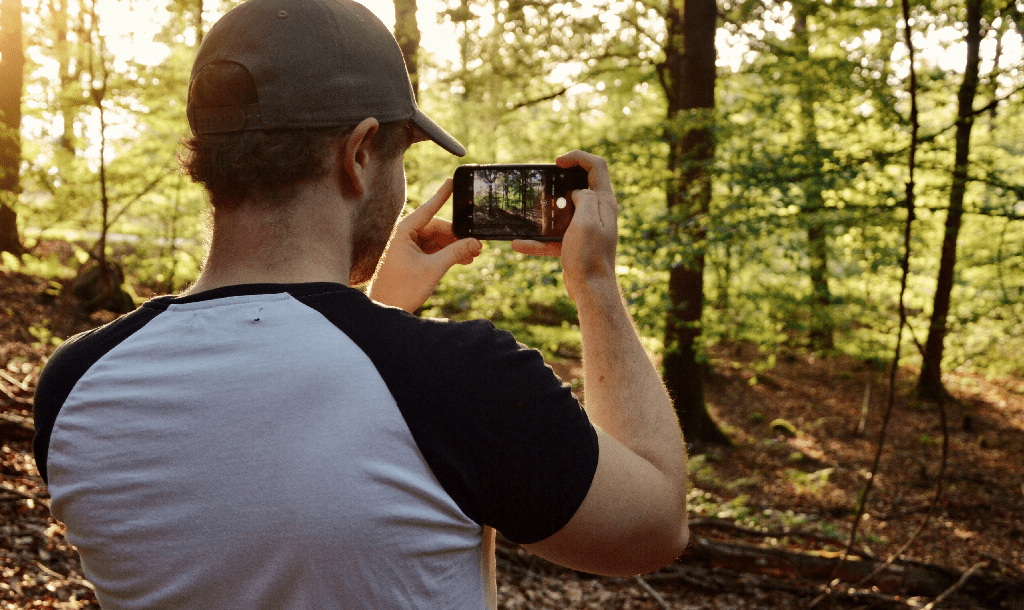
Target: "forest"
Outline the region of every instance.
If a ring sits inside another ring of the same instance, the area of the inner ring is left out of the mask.
[[[467,146],[463,160],[421,143],[406,155],[409,210],[426,200],[460,163],[547,163],[574,147],[606,157],[620,204],[618,278],[630,312],[671,393],[690,449],[691,547],[668,569],[629,579],[600,578],[555,567],[499,539],[499,606],[508,608],[1024,608],[1024,120],[1024,0],[381,0],[373,6],[398,39],[421,107]],[[33,388],[44,362],[66,338],[130,311],[152,296],[180,291],[198,277],[208,226],[206,195],[179,172],[186,91],[194,53],[214,21],[237,2],[228,0],[0,0],[0,608],[98,608],[61,524],[50,518],[47,493],[31,458]],[[523,256],[494,240],[472,265],[453,267],[417,315],[492,321],[543,354],[584,401],[578,320],[555,260]],[[493,184],[488,199],[512,201]]]

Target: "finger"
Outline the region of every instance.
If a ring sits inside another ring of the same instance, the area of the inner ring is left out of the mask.
[[[424,227],[414,230],[414,240],[423,253],[428,254],[433,254],[456,242],[459,238],[454,235],[449,221],[441,219],[435,217],[430,219]]]
[[[541,242],[533,240],[517,240],[512,241],[511,246],[514,251],[525,254],[536,256],[560,257],[562,248],[561,242]]]
[[[564,168],[579,166],[588,171],[588,183],[591,190],[612,192],[610,177],[605,159],[587,152],[578,150],[574,150],[556,157],[556,164]]]
[[[443,270],[446,271],[456,264],[470,264],[482,250],[482,243],[478,240],[474,238],[466,238],[451,244],[436,253],[436,259],[441,265]]]
[[[592,224],[599,227],[603,220],[601,212],[600,200],[598,196],[594,191],[587,189],[581,190],[574,190],[572,194],[572,199],[576,206],[572,222],[579,225]]]
[[[447,245],[455,242],[458,238],[454,235],[451,222],[447,220],[434,217],[430,219],[426,225],[420,228],[419,235],[424,239],[435,240],[441,242],[445,242],[441,245]]]
[[[417,208],[403,220],[403,224],[408,223],[409,227],[415,229],[419,229],[425,226],[434,216],[448,199],[451,195],[453,182],[451,178],[446,178],[442,184],[431,198]]]

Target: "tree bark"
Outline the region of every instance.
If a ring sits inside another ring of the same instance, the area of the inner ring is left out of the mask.
[[[695,252],[690,261],[673,263],[670,270],[669,285],[670,306],[667,313],[663,365],[664,378],[688,442],[698,443],[729,444],[729,439],[717,426],[708,412],[704,389],[704,364],[698,360],[698,345],[704,301],[704,283],[706,230],[703,222],[710,209],[712,179],[711,170],[715,149],[709,110],[713,110],[716,72],[715,47],[717,8],[714,0],[670,0],[666,14],[668,37],[665,47],[666,59],[657,69],[668,101],[668,108],[665,138],[669,145],[668,167],[671,173],[666,190],[666,203],[670,219],[671,238],[678,243],[689,243]]]
[[[2,124],[0,131],[0,216],[0,250],[20,254],[24,252],[18,232],[16,211],[12,204],[17,201],[20,190],[21,141],[20,136],[21,106],[24,76],[24,56],[22,36],[22,0],[1,0],[0,5],[0,101],[0,120]]]
[[[955,155],[950,196],[933,307],[917,390],[918,397],[923,400],[943,400],[947,395],[941,379],[944,346],[956,260],[958,235],[961,227],[965,194],[968,181],[968,168],[971,136],[974,120],[973,105],[979,82],[980,45],[981,41],[982,0],[967,0],[967,33],[965,37],[967,49],[967,58],[964,76],[958,95],[958,116],[955,139]]]
[[[828,280],[828,255],[827,232],[821,182],[822,162],[822,152],[816,127],[814,106],[816,97],[814,83],[805,77],[798,79],[800,111],[803,135],[803,155],[811,171],[809,177],[802,182],[805,207],[810,211],[807,232],[808,242],[809,276],[811,284],[811,311],[809,329],[810,346],[815,349],[832,349],[834,345],[834,332],[829,309],[831,302]],[[810,64],[811,56],[808,28],[808,17],[813,9],[806,3],[795,3],[794,39],[798,58],[806,64]]]
[[[402,51],[414,92],[418,98],[418,53],[421,37],[416,17],[417,5],[416,0],[394,0],[396,22],[395,23],[395,37]]]
[[[194,23],[196,39],[196,49],[198,49],[202,42],[204,37],[204,25],[203,20],[204,4],[203,0],[197,0],[194,9]]]

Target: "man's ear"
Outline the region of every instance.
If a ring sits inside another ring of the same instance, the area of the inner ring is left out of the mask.
[[[371,117],[364,120],[357,125],[342,143],[339,153],[340,173],[341,186],[345,194],[354,198],[361,198],[369,186],[370,174],[368,170],[371,159],[371,145],[379,127],[378,121]]]

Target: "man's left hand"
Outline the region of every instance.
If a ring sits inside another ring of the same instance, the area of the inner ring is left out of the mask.
[[[482,250],[482,243],[475,238],[457,239],[453,233],[450,221],[433,217],[452,194],[452,181],[450,177],[443,183],[434,196],[400,221],[368,291],[370,297],[381,303],[401,308],[411,313],[420,307],[433,292],[442,276],[455,264],[470,264]]]

